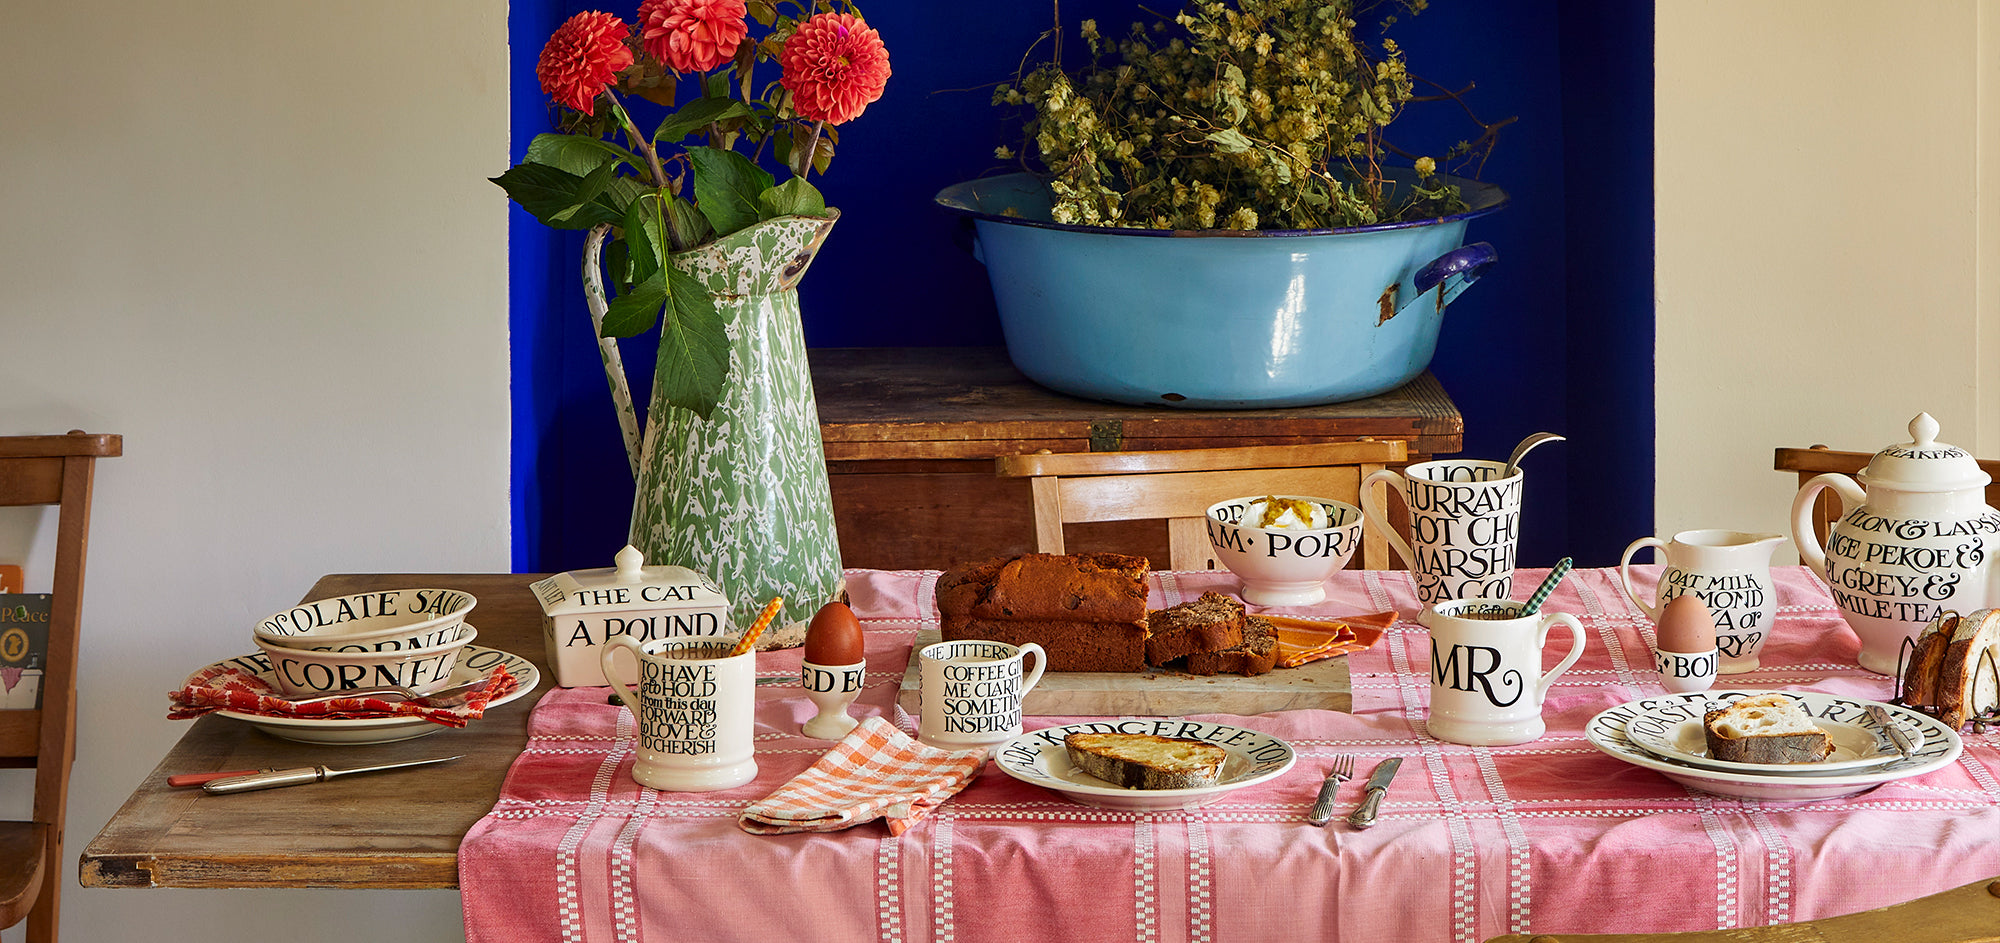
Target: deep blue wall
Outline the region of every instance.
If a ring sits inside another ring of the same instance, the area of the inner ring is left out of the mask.
[[[1520,437],[1541,429],[1565,434],[1569,442],[1542,446],[1530,460],[1520,564],[1539,567],[1569,554],[1581,565],[1612,565],[1625,542],[1652,530],[1652,4],[1575,0],[1437,0],[1430,10],[1393,27],[1414,73],[1453,89],[1477,83],[1467,100],[1485,120],[1516,117],[1483,175],[1513,196],[1511,208],[1473,223],[1468,239],[1494,243],[1502,261],[1450,308],[1433,368],[1466,416],[1466,457],[1502,458]],[[1052,15],[1044,3],[970,5],[922,0],[871,0],[862,7],[889,47],[894,74],[884,98],[847,126],[829,174],[814,179],[844,217],[800,291],[811,346],[945,346],[1002,342],[984,272],[951,239],[956,221],[930,202],[943,186],[1004,168],[991,152],[1013,135],[989,100],[992,84],[1009,79]],[[632,485],[577,282],[579,236],[551,232],[515,208],[510,227],[514,426],[514,564],[522,572],[602,566],[622,543]],[[512,9],[515,159],[550,120],[532,68],[546,36],[568,13],[591,6],[567,0],[517,0]],[[1395,128],[1395,139],[1410,150],[1435,153],[1473,133],[1449,104],[1416,105]],[[1145,15],[1134,0],[1067,0],[1065,21],[1095,16],[1108,34]],[[624,349],[641,402],[650,376],[651,338],[634,338]]]

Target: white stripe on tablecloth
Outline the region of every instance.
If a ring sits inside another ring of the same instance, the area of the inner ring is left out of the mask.
[[[933,815],[932,893],[932,940],[936,943],[953,943],[955,935],[953,884],[953,851],[954,819],[947,813]]]
[[[1159,940],[1159,931],[1157,869],[1154,822],[1151,818],[1139,818],[1134,824],[1135,939],[1141,943]]]
[[[607,890],[610,896],[614,940],[635,941],[641,939],[634,870],[635,846],[642,828],[650,820],[650,814],[659,804],[660,791],[650,788],[641,788],[639,801],[628,816],[613,845],[611,866]]]
[[[1470,829],[1470,820],[1452,785],[1448,764],[1437,741],[1428,740],[1420,745],[1425,767],[1431,778],[1434,791],[1439,801],[1439,815],[1444,819],[1453,846],[1453,878],[1451,912],[1452,939],[1461,943],[1478,943],[1477,896],[1477,860]],[[1485,748],[1474,748],[1474,753],[1483,754],[1490,752]]]
[[[1766,915],[1758,923],[1769,924],[1792,923],[1792,885],[1793,855],[1790,843],[1771,822],[1763,806],[1758,804],[1748,807],[1748,816],[1752,825],[1758,833],[1765,849]]]
[[[1729,929],[1739,926],[1738,852],[1734,839],[1722,824],[1715,810],[1715,798],[1690,787],[1684,787],[1696,803],[1699,819],[1716,852],[1716,929]]]
[[[1594,588],[1587,579],[1577,578],[1570,581],[1576,590],[1585,610],[1586,623],[1597,623],[1597,634],[1606,649],[1620,683],[1630,686],[1638,683],[1639,679],[1625,653],[1615,623],[1621,619],[1611,614]],[[1646,669],[1653,668],[1649,652],[1645,661]]]
[[[900,896],[900,838],[894,835],[885,835],[878,844],[877,863],[878,923],[881,943],[899,943],[903,940],[902,911]]]
[[[580,941],[584,939],[584,928],[580,910],[578,848],[594,822],[603,814],[614,775],[623,758],[633,749],[635,729],[631,711],[620,710],[616,719],[616,741],[600,762],[593,776],[588,803],[565,834],[557,849],[557,882],[559,923],[564,941]]]
[[[1485,781],[1509,849],[1509,913],[1506,928],[1509,933],[1530,933],[1532,918],[1532,851],[1523,824],[1490,751],[1482,748],[1475,751],[1475,759]]]
[[[1190,814],[1185,822],[1188,836],[1188,871],[1189,927],[1187,938],[1192,943],[1209,943],[1212,939],[1213,902],[1212,871],[1209,839],[1204,818],[1198,814]]]

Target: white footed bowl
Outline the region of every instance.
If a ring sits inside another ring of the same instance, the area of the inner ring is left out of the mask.
[[[1309,605],[1325,599],[1325,581],[1349,562],[1360,543],[1363,527],[1361,511],[1352,505],[1334,500],[1292,495],[1274,496],[1307,501],[1326,509],[1329,525],[1315,529],[1267,528],[1242,524],[1248,506],[1271,496],[1255,495],[1218,502],[1208,509],[1205,525],[1210,542],[1220,563],[1243,581],[1243,600],[1254,604],[1272,606]]]
[[[459,639],[466,616],[478,602],[471,594],[451,589],[423,588],[368,592],[301,603],[259,620],[253,633],[260,642],[284,648],[347,652],[384,651],[433,648]]]
[[[449,684],[460,652],[478,636],[475,628],[466,624],[454,640],[429,648],[352,652],[336,652],[289,648],[269,643],[260,636],[255,641],[271,662],[273,680],[285,695],[315,695],[377,685],[400,685],[422,695]]]

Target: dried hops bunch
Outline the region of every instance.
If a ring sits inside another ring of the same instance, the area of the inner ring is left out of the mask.
[[[1126,37],[1110,43],[1088,19],[1079,26],[1094,60],[1074,75],[1050,63],[995,91],[995,102],[1032,107],[1025,131],[1050,178],[1055,222],[1163,229],[1322,229],[1437,216],[1465,208],[1456,188],[1435,177],[1435,160],[1422,158],[1416,182],[1397,188],[1385,176],[1383,131],[1413,97],[1411,78],[1397,44],[1384,38],[1378,54],[1357,41],[1351,0],[1196,0],[1168,23],[1134,24]]]

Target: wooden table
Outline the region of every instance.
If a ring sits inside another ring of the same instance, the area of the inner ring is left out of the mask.
[[[1052,392],[1031,382],[1010,364],[1002,348],[834,348],[809,350],[843,562],[848,567],[883,569],[933,568],[1033,550],[1033,518],[1027,480],[995,478],[995,456],[1036,452],[1138,451],[1348,441],[1369,437],[1407,441],[1412,463],[1463,449],[1462,413],[1428,371],[1403,387],[1369,399],[1312,407],[1248,410],[1197,410],[1101,403]],[[1168,559],[1165,524],[1151,521],[1070,525],[1066,537],[1070,551],[1105,550],[1142,554],[1162,563]]]
[[[82,886],[223,888],[316,887],[433,889],[458,887],[457,852],[461,838],[494,804],[506,772],[526,742],[529,709],[554,681],[543,650],[540,606],[526,586],[538,575],[483,574],[479,575],[335,575],[322,578],[303,599],[326,598],[374,589],[427,586],[461,589],[479,598],[472,621],[480,631],[479,644],[529,658],[543,673],[538,690],[493,710],[468,726],[398,743],[348,746],[298,743],[275,738],[239,720],[212,716],[200,718],[82,853]],[[463,753],[465,759],[427,769],[334,779],[324,783],[218,797],[194,788],[170,789],[164,782],[171,774],[271,767],[369,765]]]

